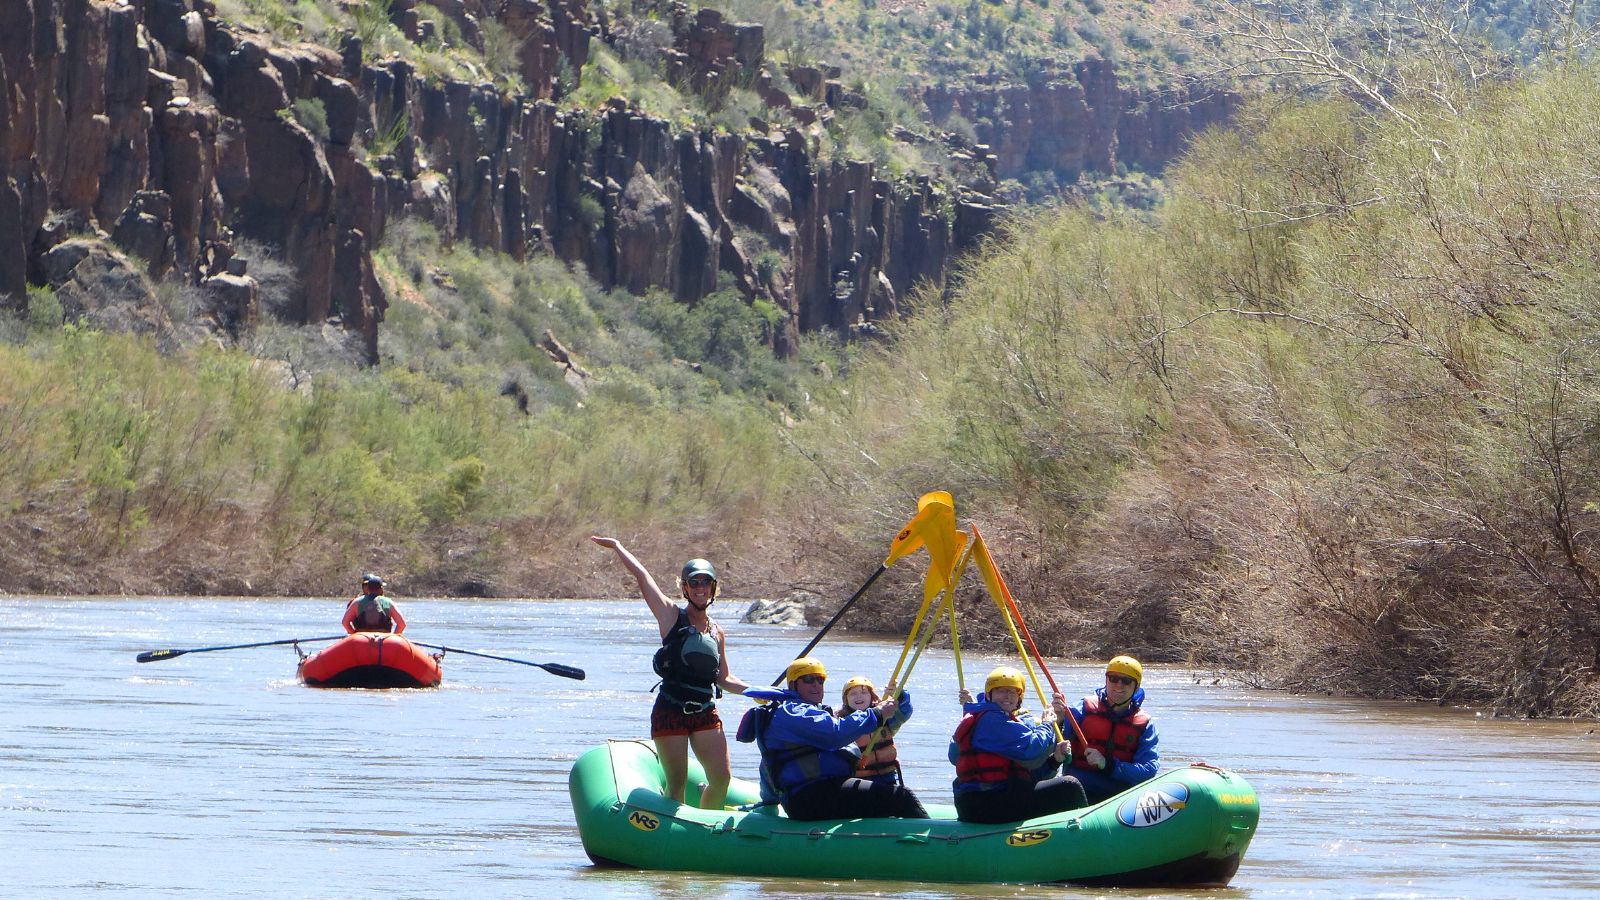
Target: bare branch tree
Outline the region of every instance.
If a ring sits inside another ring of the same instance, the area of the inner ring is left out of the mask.
[[[1215,63],[1190,77],[1213,84],[1217,79],[1263,81],[1274,87],[1299,92],[1335,91],[1406,125],[1419,139],[1435,143],[1423,120],[1429,107],[1444,116],[1456,117],[1482,82],[1508,77],[1516,61],[1491,47],[1486,37],[1472,29],[1471,3],[1464,0],[1202,0],[1196,23],[1198,38],[1216,54]]]

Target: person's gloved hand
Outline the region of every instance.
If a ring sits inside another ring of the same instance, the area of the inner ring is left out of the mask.
[[[1090,747],[1085,752],[1085,758],[1094,768],[1102,770],[1107,767],[1107,762],[1106,758],[1100,750]]]

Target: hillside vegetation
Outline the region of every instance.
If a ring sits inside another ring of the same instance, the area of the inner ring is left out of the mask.
[[[547,385],[526,418],[470,380],[419,363],[323,378],[299,392],[238,350],[165,358],[133,339],[68,330],[4,348],[0,393],[9,412],[0,450],[11,553],[52,529],[72,529],[49,559],[66,571],[139,559],[205,575],[192,554],[279,587],[309,589],[305,575],[374,561],[400,567],[413,584],[559,594],[591,585],[601,566],[573,560],[585,531],[616,525],[668,560],[702,545],[733,557],[743,592],[809,579],[840,590],[867,568],[919,490],[945,487],[990,536],[1043,641],[1056,652],[1103,655],[1114,650],[1240,671],[1259,683],[1307,689],[1485,703],[1516,714],[1600,714],[1600,598],[1594,569],[1600,387],[1596,195],[1600,76],[1589,67],[1479,91],[1459,114],[1419,105],[1382,119],[1346,101],[1259,104],[1234,131],[1210,135],[1171,177],[1175,199],[1154,215],[1134,219],[1068,209],[1022,219],[974,261],[948,304],[930,297],[889,348],[853,362],[843,383],[808,374],[819,392],[786,408],[765,393],[673,364],[669,344],[640,340],[639,310],[586,295],[578,280],[549,302],[604,325],[589,355],[595,388],[580,397]],[[456,291],[435,295],[446,319],[507,335],[493,310],[514,308],[463,287],[464,274],[497,264],[457,261]],[[876,621],[894,626],[908,614],[892,589],[881,593]],[[679,325],[686,340],[713,327],[699,308]],[[988,614],[966,597],[970,622]]]
[[[922,310],[884,355],[860,372],[855,406],[807,426],[835,482],[873,491],[936,484],[968,499],[968,512],[1004,531],[1003,546],[1052,646],[1102,655],[1119,650],[1253,672],[1260,683],[1371,695],[1479,702],[1518,714],[1600,713],[1600,588],[1596,567],[1600,446],[1600,325],[1595,143],[1600,137],[1600,74],[1575,67],[1458,96],[1454,108],[1414,101],[1380,117],[1348,101],[1261,102],[1231,132],[1210,134],[1170,177],[1174,199],[1151,218],[1104,217],[1075,209],[1025,218],[972,264],[951,304]]]
[[[428,229],[413,224],[393,230],[379,273],[398,298],[382,338],[384,365],[364,369],[316,330],[265,325],[244,347],[163,354],[151,340],[62,325],[61,307],[47,291],[34,292],[27,321],[0,320],[0,508],[6,512],[0,547],[9,563],[1,589],[30,592],[83,589],[83,571],[92,567],[99,592],[308,593],[345,589],[350,569],[375,568],[389,572],[404,593],[572,596],[610,591],[606,559],[583,554],[582,536],[595,530],[658,531],[676,549],[688,540],[724,550],[755,535],[792,466],[777,426],[786,404],[805,395],[813,366],[829,371],[826,345],[807,340],[795,362],[775,361],[762,337],[763,315],[729,289],[688,308],[665,297],[606,293],[548,257],[528,263],[441,245]],[[565,380],[543,344],[551,328],[568,338],[571,366]]]
[[[1600,391],[1597,236],[1600,225],[1600,71],[1584,63],[1553,64],[1529,78],[1485,77],[1466,56],[1354,62],[1371,79],[1357,101],[1282,91],[1250,105],[1233,130],[1208,134],[1165,179],[1170,200],[1150,210],[1071,206],[1023,213],[969,262],[954,290],[912,298],[913,315],[880,345],[840,345],[832,334],[807,335],[788,361],[769,353],[773,310],[725,285],[692,305],[601,289],[557,260],[535,253],[527,262],[445,241],[415,220],[393,223],[376,255],[377,276],[393,301],[379,336],[380,366],[365,369],[329,329],[264,325],[237,346],[176,348],[72,325],[49,289],[31,289],[25,316],[0,319],[0,590],[343,594],[354,571],[381,570],[403,595],[581,596],[634,590],[584,536],[617,533],[660,573],[692,554],[715,558],[733,597],[769,596],[802,586],[841,599],[871,570],[922,491],[952,490],[960,518],[982,526],[1047,652],[1098,657],[1115,652],[1233,672],[1254,683],[1308,690],[1483,704],[1512,714],[1600,716],[1600,582],[1594,569]],[[887,576],[849,624],[892,629],[907,625],[915,565]],[[286,296],[289,266],[250,249],[266,309]],[[999,636],[972,585],[963,588],[964,639],[978,645]],[[618,89],[655,89],[645,72],[595,54]],[[352,18],[368,7],[304,2],[300,12]],[[161,287],[172,320],[193,314],[184,290]],[[284,5],[238,0],[240,15],[278,15]],[[603,103],[597,79],[568,99]],[[448,52],[440,70],[472,62]]]

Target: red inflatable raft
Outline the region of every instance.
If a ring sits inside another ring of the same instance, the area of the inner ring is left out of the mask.
[[[307,686],[337,688],[398,688],[436,687],[442,678],[438,659],[400,635],[376,632],[357,632],[302,660],[297,675]]]

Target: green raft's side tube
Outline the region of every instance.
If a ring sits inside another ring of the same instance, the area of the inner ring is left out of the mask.
[[[666,799],[664,778],[652,746],[640,741],[614,741],[581,755],[569,775],[569,790],[584,849],[595,864],[742,875],[995,883],[1068,882],[1083,885],[1127,886],[1144,885],[1222,886],[1232,878],[1255,832],[1260,812],[1256,793],[1240,775],[1203,765],[1171,770],[1099,804],[1005,826],[957,822],[952,805],[926,804],[932,819],[869,819],[805,822],[789,820],[778,808],[703,810]],[[727,797],[731,807],[759,801],[751,784],[735,780]],[[691,758],[689,777],[691,804],[704,771]]]

